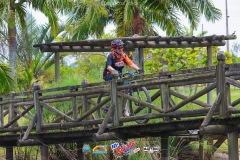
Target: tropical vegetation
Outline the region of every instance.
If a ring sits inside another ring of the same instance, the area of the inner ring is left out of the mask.
[[[156,26],[162,29],[169,36],[185,35],[194,36],[193,32],[197,27],[201,17],[204,16],[206,20],[214,22],[221,18],[221,14],[220,10],[216,8],[210,0],[203,0],[187,1],[178,0],[160,1],[138,0],[58,0],[51,1],[40,0],[1,0],[0,3],[1,8],[0,13],[1,18],[0,23],[1,30],[0,35],[0,94],[7,93],[11,91],[30,91],[33,85],[36,81],[40,82],[42,88],[47,88],[80,84],[85,78],[90,82],[102,81],[102,72],[107,54],[105,53],[72,53],[72,57],[75,59],[75,63],[68,64],[69,53],[61,53],[61,77],[59,81],[54,82],[54,53],[42,53],[38,49],[31,47],[35,44],[47,43],[63,41],[70,41],[81,40],[89,38],[102,38],[132,36],[135,34],[144,35],[158,35],[155,28]],[[206,66],[207,54],[204,48],[174,49],[145,49],[145,72],[148,73],[156,72],[162,69],[175,70],[192,68]],[[239,58],[236,56],[239,51],[239,45],[236,44],[232,53],[227,52],[227,63],[235,62],[239,62]],[[32,15],[35,11],[43,13],[48,18],[48,22],[45,24],[38,25],[39,18]],[[105,34],[104,30],[109,23],[115,24],[116,28],[111,34]],[[182,15],[190,22],[190,27],[188,30],[181,22]],[[217,54],[218,48],[213,47],[213,54]],[[203,32],[198,35],[203,36],[207,32]],[[216,62],[214,57],[213,63]],[[62,106],[55,106],[60,108]]]

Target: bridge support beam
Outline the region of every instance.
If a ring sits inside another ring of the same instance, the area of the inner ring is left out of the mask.
[[[228,148],[229,160],[239,160],[238,149],[238,132],[231,132],[229,133],[228,134]]]
[[[78,141],[77,146],[77,160],[84,160],[84,155],[82,149],[83,147],[83,143],[79,143]]]
[[[41,154],[41,160],[48,160],[48,146],[46,145],[42,145],[40,146]]]
[[[13,147],[6,147],[6,160],[13,160]]]
[[[204,160],[204,136],[203,135],[199,135],[199,160]]]
[[[162,136],[161,139],[161,160],[169,160],[169,146],[168,148],[169,144],[169,136]]]

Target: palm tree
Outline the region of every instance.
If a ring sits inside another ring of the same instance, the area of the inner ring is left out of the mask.
[[[11,71],[9,66],[3,63],[0,63],[0,83],[1,81],[0,86],[0,94],[7,93],[9,93],[11,86],[14,82],[10,75],[10,71]]]
[[[13,0],[1,0],[0,3],[0,8],[1,6],[0,13],[1,19],[5,21],[1,23],[0,24],[2,28],[7,28],[8,33],[9,61],[11,68],[11,75],[15,81],[16,79],[16,57],[17,41],[16,36],[17,32],[16,25],[17,21],[22,30],[24,31],[26,27],[26,23],[25,18],[28,5],[29,6],[31,6],[34,10],[38,10],[45,14],[47,16],[52,29],[52,34],[55,35],[58,31],[57,17],[56,10],[48,3],[44,0],[21,0],[17,1]]]
[[[204,15],[206,19],[213,22],[221,18],[221,14],[220,10],[214,7],[210,0],[198,0],[192,1],[188,0],[184,1],[180,0],[158,1],[138,0],[118,0],[114,1],[108,0],[102,0],[98,1],[90,0],[76,2],[78,3],[71,13],[69,18],[67,30],[71,32],[73,35],[72,39],[86,39],[89,35],[94,36],[100,37],[105,27],[108,23],[112,22],[117,25],[117,36],[132,36],[133,34],[150,35],[157,35],[154,31],[154,25],[158,25],[162,30],[166,31],[167,35],[178,35],[182,34],[183,28],[180,17],[184,15],[190,23],[192,28],[196,28],[199,22],[202,15]]]
[[[49,68],[54,65],[54,53],[48,53],[46,54],[42,53],[37,49],[32,47],[34,43],[35,44],[44,43],[48,43],[58,39],[60,36],[57,35],[55,39],[50,33],[50,26],[46,24],[38,26],[35,19],[35,18],[31,16],[33,15],[27,14],[26,23],[26,31],[22,32],[21,28],[17,28],[18,32],[17,36],[17,40],[19,43],[17,51],[17,58],[19,66],[17,67],[18,71],[17,74],[18,78],[18,82],[17,83],[20,90],[24,90],[26,91],[31,89],[35,81],[40,79]],[[64,25],[60,24],[59,28],[60,34],[64,29]],[[65,56],[67,55],[65,54],[61,54],[61,60]]]

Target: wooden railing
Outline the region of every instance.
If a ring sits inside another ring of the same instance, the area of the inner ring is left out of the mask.
[[[205,118],[200,128],[203,132],[208,125],[212,117],[216,116],[224,118],[240,112],[239,108],[235,108],[240,102],[240,97],[232,102],[231,99],[230,85],[239,88],[240,84],[238,81],[240,78],[240,64],[225,64],[225,55],[219,52],[217,66],[199,68],[188,70],[166,72],[162,72],[151,74],[135,76],[134,78],[125,78],[124,80],[133,80],[137,83],[125,85],[119,85],[123,80],[116,77],[110,82],[90,83],[83,81],[81,85],[63,87],[41,90],[39,85],[36,84],[31,92],[13,93],[6,95],[1,95],[0,100],[0,133],[24,133],[21,140],[27,140],[29,135],[34,132],[38,133],[47,132],[52,130],[59,131],[71,129],[74,130],[82,130],[94,128],[99,128],[95,136],[97,137],[104,133],[108,123],[112,123],[114,128],[123,125],[127,122],[132,122],[136,120],[147,119],[165,121],[174,121],[174,118],[179,119],[193,118],[201,116]],[[124,117],[121,114],[119,98],[125,98],[152,109],[153,113],[149,114]],[[144,86],[150,91],[152,103],[142,101],[121,91],[131,88],[138,88]],[[175,88],[183,86],[199,85],[202,84],[199,91],[190,96],[187,96],[176,91]],[[108,112],[105,119],[96,117],[96,111],[110,101],[113,105]],[[212,105],[197,98],[205,96],[210,92],[215,98]],[[97,104],[96,98],[102,93],[110,93],[101,102]],[[186,109],[193,104],[201,107]],[[55,108],[57,103],[62,104],[61,109]],[[211,91],[216,90],[216,93]]]

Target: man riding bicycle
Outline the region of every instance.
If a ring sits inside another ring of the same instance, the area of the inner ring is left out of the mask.
[[[111,42],[111,54],[108,55],[105,68],[103,72],[103,79],[106,81],[112,80],[112,74],[117,73],[122,73],[122,69],[123,69],[125,65],[127,65],[132,68],[136,70],[139,74],[140,73],[144,71],[141,69],[135,64],[132,61],[123,51],[123,41],[119,39],[116,39]],[[125,116],[129,116],[129,114],[127,108],[125,108],[127,107],[123,108],[123,115]]]

